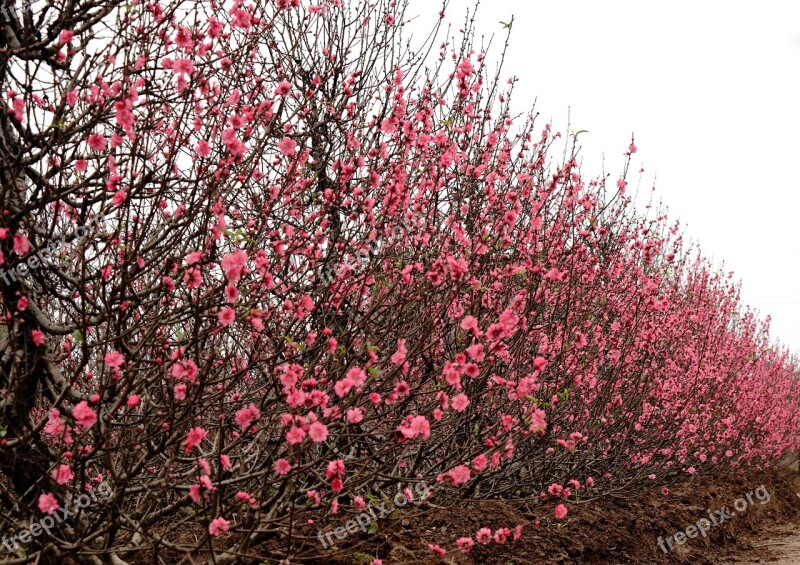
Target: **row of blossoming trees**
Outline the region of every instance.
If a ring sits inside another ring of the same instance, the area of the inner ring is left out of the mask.
[[[513,84],[487,73],[482,53],[473,51],[469,21],[458,41],[405,43],[403,2],[270,1],[225,3],[60,1],[18,8],[5,1],[0,57],[5,112],[0,116],[0,266],[3,270],[0,337],[0,530],[5,536],[0,563],[56,563],[71,555],[81,562],[120,563],[124,560],[247,563],[255,557],[315,559],[327,551],[311,539],[319,528],[362,510],[364,496],[424,484],[437,504],[456,507],[466,498],[571,499],[656,485],[705,467],[761,466],[800,446],[800,400],[795,360],[769,343],[767,328],[739,304],[737,285],[682,242],[678,226],[653,209],[635,210],[626,191],[635,145],[628,148],[619,177],[584,179],[573,144],[530,115],[512,119],[508,105]],[[46,532],[21,540],[13,535],[66,508],[71,515]],[[80,495],[102,484],[113,493],[83,506]],[[455,539],[430,540],[449,551]]]

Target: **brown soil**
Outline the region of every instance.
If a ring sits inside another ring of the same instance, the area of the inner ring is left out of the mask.
[[[307,563],[329,565],[367,565],[372,558],[380,557],[385,565],[525,565],[529,564],[688,565],[752,565],[756,563],[772,563],[776,565],[800,565],[800,473],[786,469],[749,473],[744,476],[698,475],[682,479],[671,486],[667,497],[658,490],[628,497],[566,502],[570,514],[560,523],[554,519],[553,508],[559,501],[551,498],[543,502],[516,503],[491,501],[469,504],[449,502],[449,509],[424,505],[395,512],[377,521],[378,532],[372,534],[352,533],[334,548],[323,549],[316,538],[318,530],[328,531],[339,524],[329,521],[299,528],[294,535],[305,536],[305,545],[293,548],[292,564]],[[666,553],[658,545],[658,537],[670,536],[708,516],[708,509],[719,510],[724,506],[730,509],[731,519],[707,530],[707,537],[698,536]],[[518,524],[524,525],[521,539],[500,544],[476,545],[466,556],[455,550],[455,539],[474,535],[479,528],[513,528]],[[252,564],[277,565],[276,555],[285,555],[286,543],[276,541],[262,544],[251,550]],[[765,486],[771,496],[768,503],[760,504],[756,496],[741,513],[734,510],[734,502],[761,486]],[[167,536],[174,543],[189,545],[202,533],[181,529],[182,540]],[[449,552],[444,557],[435,556],[428,548],[428,543],[437,543]],[[139,565],[152,562],[152,556],[128,557],[128,563]],[[177,562],[185,555],[160,553],[164,560]],[[209,556],[194,555],[196,562],[201,563]]]
[[[340,542],[339,551],[309,562],[347,565],[368,563],[368,557],[380,557],[386,564],[476,564],[499,565],[544,564],[629,564],[646,565],[689,564],[706,565],[766,563],[781,558],[780,565],[800,565],[800,475],[787,469],[736,476],[695,476],[672,485],[668,497],[658,491],[637,495],[629,499],[611,498],[568,504],[569,516],[559,524],[552,518],[555,501],[532,505],[527,511],[509,503],[486,502],[454,510],[432,509],[412,519],[402,516],[381,520],[379,532],[373,535],[353,535]],[[450,551],[458,537],[473,535],[480,528],[513,527],[517,524],[526,524],[521,539],[503,544],[476,545],[466,556],[453,551],[442,557],[435,557],[426,546],[436,542]],[[699,535],[666,553],[657,544],[659,536],[667,537],[709,515],[707,510],[720,510],[724,505],[730,509],[731,519],[709,529],[705,538]],[[735,499],[744,497],[763,484],[770,493],[770,501],[762,505],[756,497],[740,514],[733,507]],[[541,520],[538,526],[530,522]]]
[[[747,552],[732,559],[728,564],[733,565],[753,565],[767,563],[771,565],[800,565],[800,527],[796,525],[790,527],[781,527],[770,533],[771,539],[753,544],[757,548],[767,548],[767,557],[751,555]]]

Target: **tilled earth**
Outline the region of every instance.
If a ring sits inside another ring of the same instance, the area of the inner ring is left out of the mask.
[[[334,551],[328,551],[315,562],[335,565],[366,564],[373,557],[380,557],[385,564],[478,564],[501,565],[544,564],[628,564],[644,565],[689,564],[706,565],[772,563],[776,565],[800,565],[800,473],[782,469],[738,475],[710,475],[689,477],[672,485],[667,496],[657,490],[627,498],[609,498],[568,504],[570,514],[559,524],[553,517],[553,502],[526,505],[495,502],[483,502],[456,510],[432,509],[415,516],[401,515],[381,521],[379,531],[372,535],[351,535]],[[513,529],[516,524],[525,524],[521,539],[500,544],[476,545],[467,555],[452,551],[443,557],[433,556],[427,543],[438,543],[450,551],[459,537],[473,535],[481,527]],[[730,510],[730,519],[709,528],[705,536],[697,535],[680,545],[674,542],[672,551],[665,542],[666,552],[659,547],[658,538],[670,536],[709,516],[709,508],[715,518],[724,506]],[[739,513],[733,503],[763,485],[769,493],[769,501],[752,496],[750,504]]]
[[[747,565],[770,563],[777,565],[800,565],[800,473],[783,468],[740,475],[705,474],[682,478],[671,485],[666,495],[659,489],[622,497],[605,497],[595,500],[569,500],[567,518],[556,522],[553,509],[559,500],[520,502],[447,502],[447,508],[432,506],[436,498],[419,506],[409,505],[374,522],[377,532],[352,534],[326,549],[317,541],[317,531],[328,531],[339,525],[333,521],[302,526],[294,531],[294,539],[304,541],[288,549],[284,541],[266,542],[250,549],[248,562],[257,565],[278,565],[275,555],[293,554],[290,564],[308,563],[327,565],[366,565],[377,556],[386,565],[525,565],[529,564],[690,565]],[[472,536],[481,528],[513,528],[520,523],[524,526],[519,540],[508,539],[505,543],[476,544],[468,554],[462,554],[454,548],[457,538]],[[683,543],[659,546],[659,537],[666,538],[709,516],[717,517],[725,506],[731,518],[708,528],[704,535],[683,538]],[[128,563],[137,565],[152,564],[152,556],[128,556]],[[203,532],[183,531],[187,548]],[[428,544],[438,544],[448,552],[443,556],[433,555]],[[168,562],[178,563],[185,555],[162,556]],[[208,555],[194,555],[191,562],[205,563]],[[742,508],[748,493],[751,500]],[[740,498],[739,511],[733,505]]]

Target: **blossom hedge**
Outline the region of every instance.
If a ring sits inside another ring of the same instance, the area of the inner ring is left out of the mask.
[[[7,26],[0,61],[7,112],[0,116],[2,179],[0,267],[13,275],[2,283],[0,342],[0,530],[10,534],[67,506],[104,480],[113,491],[46,535],[1,556],[57,563],[68,556],[104,564],[166,553],[217,563],[247,563],[254,555],[302,562],[325,554],[306,527],[364,511],[364,495],[425,482],[436,504],[457,508],[466,499],[559,500],[555,518],[564,519],[571,499],[665,485],[676,476],[705,469],[759,468],[800,447],[797,359],[769,341],[768,326],[740,303],[737,283],[683,241],[680,226],[655,207],[635,206],[630,195],[637,148],[631,141],[616,176],[585,177],[579,166],[576,137],[556,133],[533,112],[514,117],[509,106],[514,83],[489,72],[468,20],[460,40],[407,42],[403,3],[278,2],[84,2],[44,6],[54,23],[37,33],[25,22]],[[47,259],[32,260],[59,238],[63,244]],[[456,549],[456,540],[440,539],[433,552]],[[457,543],[468,551],[472,532]]]

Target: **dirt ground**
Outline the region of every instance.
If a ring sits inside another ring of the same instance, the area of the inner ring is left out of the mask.
[[[769,532],[769,539],[754,543],[755,547],[768,549],[768,554],[762,557],[750,556],[746,551],[726,563],[730,565],[752,565],[768,563],[772,565],[800,565],[800,526],[795,526],[777,528],[774,532]]]
[[[612,498],[568,504],[569,515],[558,524],[553,517],[554,501],[534,504],[527,508],[509,503],[487,502],[456,510],[430,509],[418,516],[401,515],[383,520],[377,533],[365,536],[351,535],[337,549],[306,562],[336,565],[367,564],[372,557],[380,557],[386,564],[514,565],[531,564],[620,564],[653,565],[680,564],[715,565],[769,563],[777,565],[800,565],[800,474],[783,469],[740,476],[693,476],[672,485],[668,496],[656,491],[628,498]],[[473,535],[481,527],[513,529],[516,524],[526,524],[520,539],[502,544],[476,545],[469,554],[451,552],[441,557],[434,556],[426,546],[436,542],[450,551],[458,537]],[[674,543],[671,552],[665,542],[662,551],[657,538],[671,536],[704,518],[717,515],[723,506],[729,509],[731,518],[717,525],[710,525],[705,537],[695,533],[694,539],[683,538],[684,544]],[[753,496],[747,506],[739,502],[740,513],[733,505],[763,485],[769,494],[768,503]]]
[[[561,501],[552,499],[525,503],[489,501],[467,504],[451,501],[447,508],[430,506],[443,501],[432,500],[417,507],[410,506],[375,521],[377,532],[352,534],[332,547],[323,548],[315,536],[338,525],[332,522],[301,526],[294,534],[305,538],[302,544],[287,548],[284,540],[268,541],[250,549],[253,565],[276,565],[288,549],[291,553],[290,564],[366,565],[377,556],[386,565],[580,565],[751,565],[755,564],[800,565],[800,472],[784,469],[733,475],[706,474],[682,478],[671,485],[666,496],[658,489],[625,497],[569,501],[567,518],[556,522],[553,509]],[[474,535],[479,528],[513,528],[523,524],[521,539],[475,546],[464,556],[454,548],[457,538]],[[716,525],[709,524],[704,536],[686,527],[723,512],[725,506],[731,517]],[[152,564],[152,557],[142,555],[130,558],[129,563],[139,565]],[[664,540],[682,530],[687,534],[679,545],[672,536],[672,550]],[[433,542],[448,551],[444,556],[435,556],[428,547]],[[179,562],[182,555],[161,554],[165,562]],[[187,543],[200,532],[182,531]],[[203,556],[194,555],[196,562],[203,562]]]

